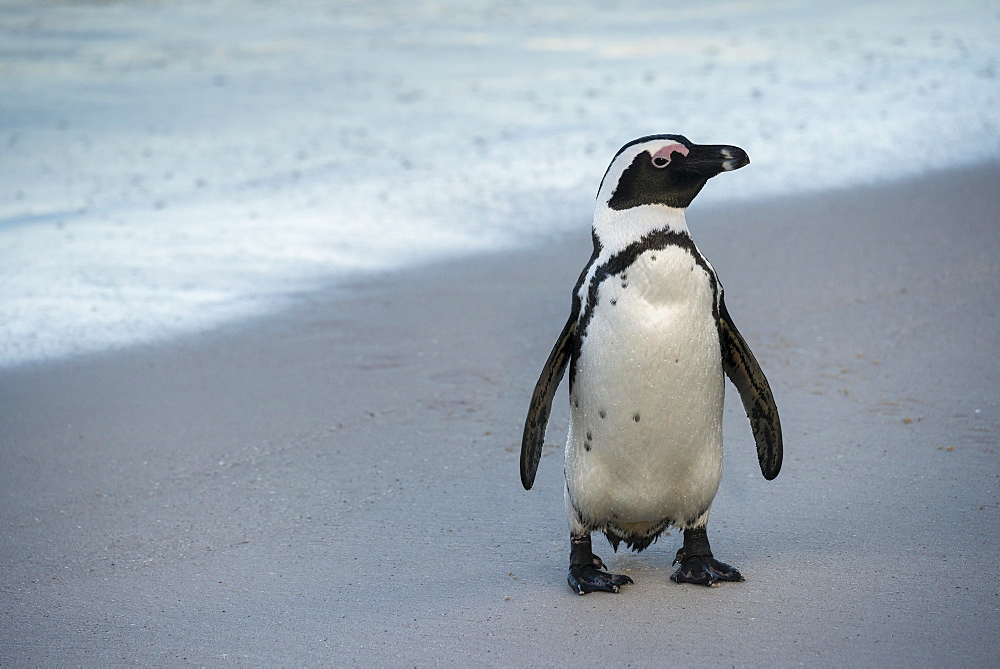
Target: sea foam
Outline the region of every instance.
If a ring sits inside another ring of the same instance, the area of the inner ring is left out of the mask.
[[[0,367],[158,340],[277,310],[310,290],[443,257],[535,244],[549,236],[587,228],[600,176],[619,145],[640,135],[665,132],[684,134],[697,143],[734,143],[748,150],[753,165],[707,190],[698,204],[774,197],[897,179],[1000,157],[999,107],[1000,13],[991,3],[965,2],[710,2],[674,9],[661,2],[387,2],[373,3],[186,1],[167,3],[73,4],[5,3],[0,27]]]

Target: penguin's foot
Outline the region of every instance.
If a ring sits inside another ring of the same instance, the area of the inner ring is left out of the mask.
[[[618,593],[622,585],[634,583],[628,575],[613,574],[602,571],[596,566],[590,565],[571,565],[569,569],[568,582],[571,588],[581,596],[596,591]],[[601,563],[600,558],[594,557],[596,562]],[[599,567],[604,567],[602,562]]]
[[[721,581],[739,582],[745,580],[736,568],[714,559],[707,536],[707,529],[703,526],[698,528],[689,528],[684,531],[684,545],[676,554],[674,564],[679,562],[680,566],[671,576],[671,580],[677,583],[689,583],[708,586],[712,586]]]
[[[679,553],[678,558],[682,565],[670,576],[671,580],[677,583],[689,583],[708,586],[712,586],[721,581],[737,582],[745,580],[737,569],[710,556],[693,556],[684,558]]]
[[[592,552],[590,534],[585,533],[571,535],[571,550],[568,583],[574,591],[581,595],[596,591],[602,591],[615,593],[619,592],[621,586],[633,582],[631,578],[625,575],[611,574],[605,571],[606,567],[601,559]]]

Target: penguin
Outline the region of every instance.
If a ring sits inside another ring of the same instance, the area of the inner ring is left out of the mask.
[[[775,479],[782,464],[783,445],[777,408],[767,379],[728,312],[716,271],[694,244],[684,216],[686,209],[711,177],[749,165],[747,152],[735,146],[693,144],[685,136],[665,134],[641,137],[624,145],[614,156],[600,184],[592,230],[594,249],[573,290],[571,313],[547,359],[533,393],[524,428],[520,460],[521,481],[525,489],[533,487],[553,399],[567,368],[569,372],[570,422],[565,451],[565,504],[570,532],[569,586],[580,595],[596,591],[616,592],[633,580],[625,574],[612,574],[592,550],[591,532],[603,532],[617,553],[620,543],[642,552],[671,526],[683,531],[683,545],[676,554],[673,582],[707,585],[744,580],[738,569],[714,558],[706,531],[711,506],[722,480],[722,427],[725,374],[738,390],[754,436],[760,468],[766,480]]]

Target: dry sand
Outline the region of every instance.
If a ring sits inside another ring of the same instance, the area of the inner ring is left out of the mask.
[[[876,665],[988,665],[1000,657],[998,342],[1000,164],[931,175],[918,181],[761,204],[688,212],[695,239],[721,275],[731,313],[767,372],[782,412],[786,449],[784,470],[773,483],[760,477],[749,428],[731,387],[726,414],[727,468],[709,529],[716,555],[742,569],[747,582],[708,588],[670,583],[677,531],[641,554],[614,554],[602,538],[594,550],[637,582],[618,595],[574,596],[565,583],[569,542],[562,507],[560,449],[549,448],[532,491],[520,489],[517,461],[521,423],[537,373],[568,312],[570,287],[589,254],[588,220],[576,236],[523,254],[501,254],[369,279],[328,294],[303,297],[302,307],[277,318],[164,345],[6,371],[0,379],[0,621],[1,665],[139,664],[424,665],[445,664]],[[558,446],[567,428],[563,388],[547,441]]]

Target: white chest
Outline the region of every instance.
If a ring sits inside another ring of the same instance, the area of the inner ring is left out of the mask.
[[[625,363],[620,370],[602,365],[601,376],[627,376],[633,373],[662,375],[667,373],[663,365],[671,355],[683,357],[689,366],[705,355],[718,351],[715,311],[717,288],[714,272],[703,258],[687,248],[670,246],[639,253],[633,262],[619,271],[603,273],[596,269],[597,286],[581,286],[584,309],[581,318],[582,346],[580,364],[605,360],[609,363]],[[712,355],[712,360],[718,363],[719,357]]]
[[[584,334],[575,364],[571,403],[571,422],[567,450],[567,483],[571,497],[591,514],[633,522],[649,522],[665,518],[683,519],[706,510],[719,485],[722,457],[721,424],[724,391],[720,349],[715,316],[717,286],[713,270],[694,249],[672,245],[642,252],[624,269],[606,274],[596,286],[581,285],[589,301],[580,318]]]

